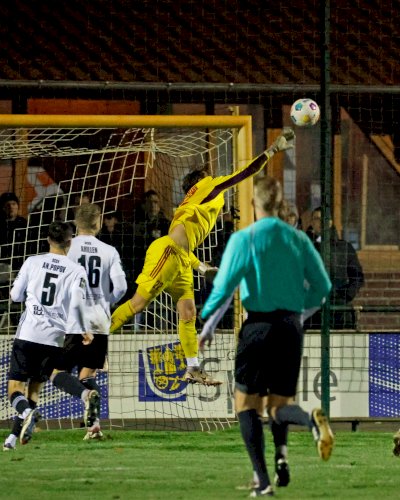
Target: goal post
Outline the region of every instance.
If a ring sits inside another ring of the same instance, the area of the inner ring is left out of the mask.
[[[131,268],[139,245],[135,230],[141,223],[138,206],[144,192],[151,189],[158,193],[166,218],[171,219],[175,208],[183,198],[180,182],[187,172],[206,165],[214,176],[229,174],[252,160],[252,125],[250,116],[200,115],[0,115],[0,162],[3,166],[0,182],[2,191],[14,191],[21,201],[22,212],[26,219],[26,226],[14,231],[13,240],[0,257],[0,321],[2,402],[0,420],[12,418],[13,412],[7,400],[6,381],[10,349],[22,305],[9,304],[9,288],[23,260],[30,255],[46,251],[46,227],[55,218],[73,221],[73,209],[86,197],[88,201],[100,204],[104,214],[120,214],[118,248],[131,286],[138,271]],[[224,379],[221,387],[187,386],[183,381],[185,361],[178,339],[176,311],[170,296],[163,293],[134,324],[124,326],[122,334],[111,335],[109,344],[108,367],[98,374],[102,397],[101,417],[111,425],[142,428],[189,429],[200,426],[207,429],[226,425],[234,419],[233,398],[233,366],[235,343],[233,331],[240,323],[240,310],[237,301],[214,344],[201,361],[208,371]],[[225,194],[225,206],[210,236],[197,250],[200,260],[217,264],[226,238],[227,223],[239,209],[241,218],[234,223],[241,228],[252,222],[253,214],[251,209],[252,183],[251,178]],[[82,414],[81,402],[62,393],[47,383],[42,392],[41,411],[48,426],[77,426]],[[203,279],[195,273],[196,301],[200,307],[208,292]]]

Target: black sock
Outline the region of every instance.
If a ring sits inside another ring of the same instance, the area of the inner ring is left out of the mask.
[[[97,384],[96,379],[95,377],[85,377],[87,378],[80,379],[80,381],[84,386],[90,390],[96,390],[100,395],[101,391],[100,386]]]
[[[11,433],[12,434],[18,437],[19,437],[22,427],[24,420],[22,419],[18,416],[17,415],[14,419],[12,428]]]
[[[12,428],[11,433],[16,436],[19,437],[22,428],[23,422],[25,420],[21,419],[18,415],[14,419]],[[31,409],[35,409],[37,406],[37,402],[33,401],[32,399],[28,398],[27,400]]]
[[[60,372],[55,375],[52,381],[55,387],[68,393],[74,396],[81,398],[82,392],[87,388],[74,376],[68,373],[64,372]]]
[[[286,458],[287,454],[288,432],[288,423],[285,422],[280,424],[276,423],[275,421],[271,419],[270,424],[271,434],[272,432],[275,448],[275,461],[281,458]]]
[[[265,446],[263,428],[261,420],[255,409],[251,409],[238,413],[238,417],[240,426],[241,433],[253,466],[253,470],[257,473],[260,483],[259,489],[263,490],[270,485],[270,481],[267,470],[264,452]]]
[[[89,377],[81,379],[81,383],[87,388],[90,390],[96,390],[99,394],[101,397],[101,391],[100,387],[97,383],[95,377]],[[101,410],[101,400],[99,399],[98,407],[97,412],[98,410],[98,418],[100,418]]]
[[[14,391],[16,392],[12,393],[9,399],[12,406],[17,412],[17,413],[21,415],[26,409],[30,408],[29,402],[28,401],[24,394],[18,391]]]
[[[288,405],[281,407],[276,411],[275,420],[276,424],[284,424],[282,423],[299,425],[307,427],[311,429],[312,426],[310,417],[308,413],[303,410],[300,406],[296,405]]]

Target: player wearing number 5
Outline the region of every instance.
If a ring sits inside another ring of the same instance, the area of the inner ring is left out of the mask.
[[[4,443],[3,450],[7,451],[15,449],[18,436],[22,445],[29,442],[40,415],[36,408],[42,384],[48,379],[54,369],[60,362],[63,352],[62,348],[66,331],[68,317],[76,317],[76,332],[81,334],[76,336],[79,343],[90,342],[93,336],[87,333],[88,325],[85,320],[86,314],[86,275],[83,269],[66,257],[72,238],[72,228],[68,223],[54,222],[49,227],[48,238],[50,253],[29,257],[23,264],[13,284],[10,295],[12,302],[25,302],[25,310],[20,319],[12,349],[9,373],[8,391],[9,401],[18,414],[14,421],[12,431]],[[93,392],[81,387],[80,395],[89,408],[89,398]]]
[[[103,368],[106,359],[108,344],[108,336],[111,319],[110,306],[120,300],[127,290],[126,278],[122,267],[119,253],[115,248],[99,240],[96,236],[101,228],[101,211],[99,205],[88,203],[79,206],[75,213],[75,220],[77,235],[72,241],[71,247],[68,253],[68,257],[85,268],[88,279],[88,292],[89,298],[92,302],[92,311],[93,321],[98,322],[98,328],[93,331],[95,340],[88,346],[82,346],[74,332],[78,331],[76,323],[69,325],[69,333],[66,337],[64,348],[66,359],[67,370],[71,370],[75,365],[78,369],[79,379],[84,386],[91,390],[96,390],[100,395],[100,388],[96,381],[97,370]],[[78,396],[64,370],[53,375],[53,382],[55,386],[73,395]],[[102,438],[100,427],[100,401],[98,400],[97,415],[89,424],[85,439]]]

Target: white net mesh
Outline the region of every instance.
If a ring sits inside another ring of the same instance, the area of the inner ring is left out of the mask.
[[[11,346],[22,305],[9,303],[9,288],[17,271],[27,256],[47,251],[47,227],[54,219],[73,220],[74,207],[86,201],[98,203],[105,214],[118,215],[118,234],[112,243],[119,249],[130,286],[129,294],[134,292],[134,282],[143,258],[143,243],[136,230],[142,223],[139,208],[143,193],[150,189],[157,192],[166,221],[171,219],[175,208],[184,199],[181,184],[183,177],[192,169],[207,166],[214,176],[233,172],[233,132],[228,129],[131,128],[127,129],[7,129],[0,132],[0,162],[4,167],[3,186],[8,182],[8,191],[14,191],[20,198],[20,211],[26,215],[26,223],[11,232],[12,240],[1,245],[0,277],[1,397],[0,419],[5,420],[15,415],[7,399],[7,371]],[[234,343],[232,309],[225,320],[226,330],[201,360],[208,372],[223,380],[223,385],[217,388],[187,386],[183,379],[186,363],[177,335],[177,317],[171,297],[164,293],[137,318],[134,324],[124,326],[124,333],[110,337],[107,369],[97,375],[103,394],[101,416],[115,426],[191,429],[195,426],[210,429],[229,423],[234,417],[232,394]],[[40,408],[47,425],[79,425],[83,410],[81,402],[57,390],[48,382],[42,392]],[[234,214],[234,192],[227,193],[225,206],[213,232],[197,251],[200,260],[217,264]],[[208,292],[204,280],[195,274],[196,301],[200,307]],[[21,187],[13,190],[16,177]]]

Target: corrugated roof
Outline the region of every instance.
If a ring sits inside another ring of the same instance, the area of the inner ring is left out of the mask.
[[[0,25],[0,80],[29,80],[139,82],[160,82],[276,84],[318,84],[320,80],[320,45],[319,0],[290,1],[188,0],[141,1],[125,0],[61,0],[55,1],[7,0],[2,2],[2,21]],[[331,79],[333,84],[356,85],[400,85],[400,5],[398,1],[383,0],[353,1],[335,0],[331,6]]]

